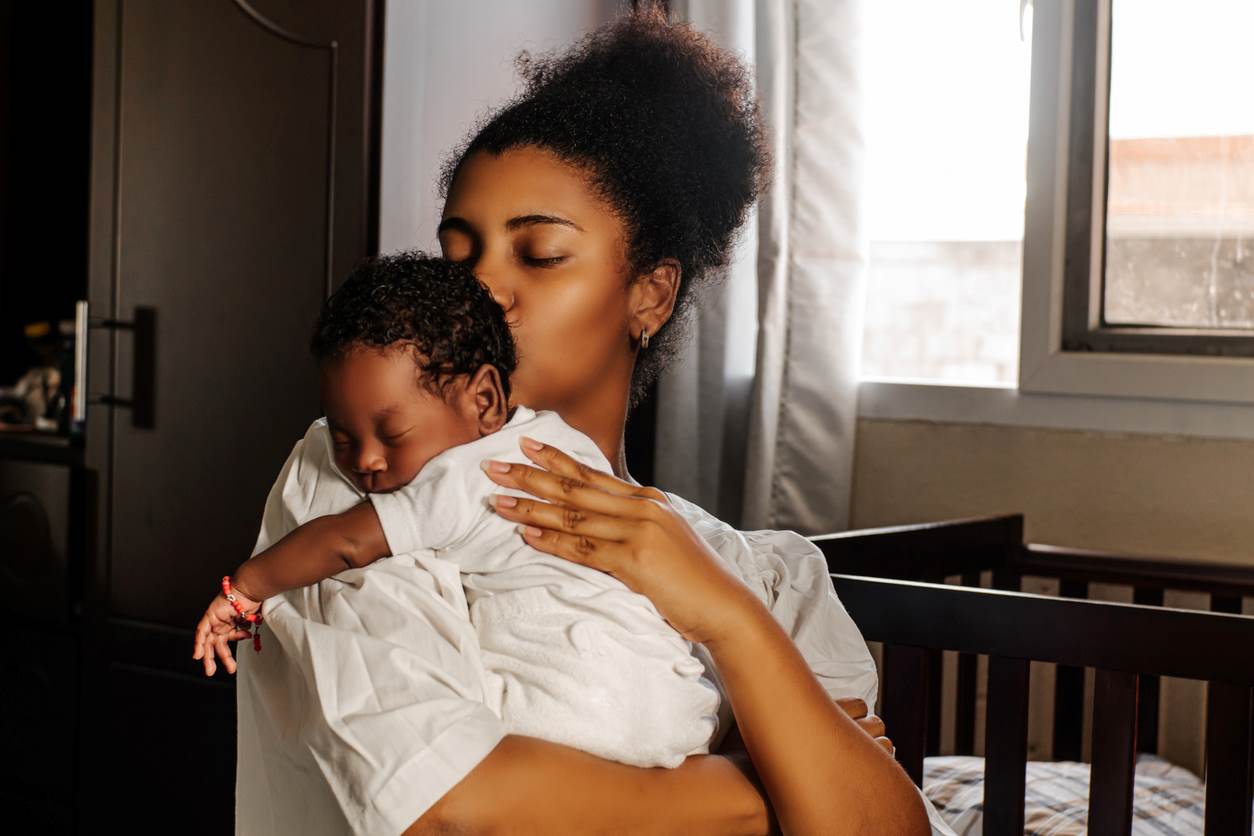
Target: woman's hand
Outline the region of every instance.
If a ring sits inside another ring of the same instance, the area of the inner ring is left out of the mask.
[[[861,698],[853,697],[843,697],[834,699],[838,706],[843,710],[866,732],[890,754],[895,756],[895,747],[890,738],[884,736],[886,729],[882,719],[878,716],[868,712],[867,704]]]
[[[524,453],[543,468],[517,463],[485,461],[485,471],[496,484],[525,491],[549,502],[496,494],[493,499],[498,515],[535,528],[535,533],[523,532],[524,539],[536,549],[609,573],[633,591],[645,595],[673,628],[691,642],[706,643],[734,633],[752,606],[762,606],[752,592],[667,501],[664,493],[652,487],[638,487],[613,475],[582,464],[556,448],[534,442],[540,449],[529,449],[525,437],[521,444]]]
[[[250,630],[243,626],[249,623],[241,620],[236,610],[221,592],[217,594],[198,623],[195,633],[193,659],[203,659],[205,676],[213,676],[216,671],[215,655],[220,658],[229,673],[235,673],[236,664],[227,642],[251,636]],[[261,604],[244,595],[236,588],[232,592],[247,612],[257,611]]]

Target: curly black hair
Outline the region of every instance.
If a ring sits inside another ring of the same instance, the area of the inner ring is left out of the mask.
[[[516,368],[516,348],[504,310],[467,266],[417,250],[406,250],[365,259],[323,303],[310,340],[310,351],[318,362],[340,359],[358,348],[386,349],[399,342],[416,347],[415,362],[421,373],[419,384],[444,399],[448,382],[458,376],[475,372],[482,364],[491,364],[498,370],[507,402],[510,394],[510,378]]]
[[[594,31],[563,52],[552,51],[536,58],[524,50],[515,59],[516,72],[525,79],[525,89],[495,111],[479,117],[468,135],[443,163],[436,188],[443,202],[463,161],[478,149],[495,154],[520,146],[538,146],[582,169],[594,193],[609,204],[626,229],[628,282],[669,256],[680,262],[682,274],[672,317],[651,338],[634,368],[628,409],[636,407],[659,372],[669,364],[686,340],[697,294],[703,286],[722,279],[740,230],[754,201],[769,185],[773,163],[767,134],[753,90],[751,67],[686,23],[670,22],[660,6],[645,4]]]

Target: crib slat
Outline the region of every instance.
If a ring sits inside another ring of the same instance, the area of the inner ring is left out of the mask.
[[[1140,677],[1138,704],[1138,720],[1137,751],[1157,754],[1158,749],[1160,677],[1148,675]],[[1164,590],[1160,587],[1135,587],[1133,603],[1161,607],[1164,602]]]
[[[1251,688],[1210,682],[1207,687],[1207,731],[1205,836],[1232,833],[1248,834],[1251,830],[1251,809],[1250,792],[1252,771],[1250,741],[1251,728],[1250,705]],[[1240,614],[1242,608],[1242,597],[1212,593],[1211,611]]]
[[[1251,745],[1253,688],[1210,681],[1207,686],[1207,726],[1205,836],[1219,836],[1223,834],[1247,834],[1251,832]]]
[[[940,736],[941,724],[943,669],[943,651],[938,649],[927,649],[927,678],[929,684],[927,706],[925,756],[940,754]]]
[[[1057,665],[1055,679],[1053,735],[1053,760],[1081,761],[1083,739],[1084,667]],[[1075,580],[1060,580],[1059,597],[1083,599],[1088,598],[1088,582]]]
[[[1014,569],[1007,567],[995,567],[991,573],[992,587],[996,589],[1014,591],[1021,591],[1022,585],[1022,575]]]
[[[1211,596],[1211,610],[1215,612],[1221,612],[1239,614],[1242,612],[1242,602],[1243,600],[1241,596],[1229,596],[1213,593]]]
[[[971,653],[958,653],[954,751],[958,755],[974,755],[974,748],[978,666],[978,655]],[[961,586],[980,587],[980,572],[966,572],[961,575]]]
[[[883,648],[883,721],[896,750],[896,758],[917,786],[921,788],[923,779],[923,763],[927,729],[928,684],[927,679],[927,651],[917,647],[885,644]]]
[[[991,656],[989,660],[985,732],[984,833],[988,836],[1011,834],[1018,836],[1024,832],[1024,821],[1029,693],[1029,661],[1025,659]]]
[[[954,752],[959,755],[974,755],[974,750],[977,682],[978,670],[978,655],[971,653],[958,653],[958,660]]]
[[[1097,669],[1095,681],[1088,830],[1092,833],[1129,833],[1132,825],[1132,808],[1135,771],[1138,685],[1138,676],[1134,673]]]

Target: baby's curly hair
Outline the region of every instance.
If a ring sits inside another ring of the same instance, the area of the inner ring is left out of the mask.
[[[439,199],[445,200],[462,161],[479,149],[495,154],[520,146],[538,146],[583,169],[595,194],[608,202],[626,227],[628,282],[666,257],[678,260],[682,273],[673,313],[641,353],[633,373],[628,409],[636,407],[659,372],[672,361],[687,337],[696,297],[704,286],[722,278],[744,221],[755,199],[769,184],[773,165],[768,138],[753,91],[751,67],[686,23],[671,23],[659,6],[646,4],[589,34],[565,51],[534,57],[524,50],[515,59],[516,71],[525,79],[525,89],[494,112],[478,118],[467,139],[443,162],[437,185]]]
[[[497,367],[507,401],[510,394],[510,378],[516,367],[516,348],[504,310],[467,266],[414,249],[370,257],[361,263],[323,303],[310,340],[310,351],[318,362],[337,360],[360,348],[387,350],[399,343],[414,345],[421,386],[443,399],[448,381],[460,375],[473,373],[484,363]]]

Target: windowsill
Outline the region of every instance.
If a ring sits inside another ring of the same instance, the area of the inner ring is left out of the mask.
[[[1000,426],[1246,440],[1254,440],[1254,404],[1081,395],[1026,393],[1011,385],[938,383],[917,381],[864,379],[859,384],[858,418],[885,420],[918,420],[942,423],[979,424]]]

